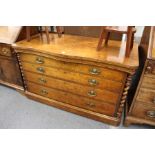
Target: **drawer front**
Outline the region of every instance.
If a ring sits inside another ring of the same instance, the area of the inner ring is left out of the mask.
[[[23,86],[22,78],[20,72],[19,67],[17,61],[3,58],[0,57],[0,80],[1,80],[8,83],[17,85],[22,86]]]
[[[30,82],[27,83],[28,87],[28,91],[29,91],[36,94],[61,102],[69,104],[86,109],[100,113],[108,115],[113,116],[115,111],[115,107],[114,105],[102,102],[100,102],[90,99],[83,97],[82,97],[69,93],[57,90],[38,85]]]
[[[0,55],[10,57],[12,56],[11,49],[9,46],[6,46],[0,45]]]
[[[58,79],[45,76],[28,72],[25,72],[25,74],[26,80],[45,86],[57,89],[64,91],[66,91],[75,94],[98,100],[100,100],[112,103],[113,104],[117,104],[119,98],[119,94],[117,93],[112,92],[104,90],[99,89],[95,89],[95,88],[89,86],[85,86],[71,82],[65,81]]]
[[[148,76],[144,76],[141,86],[141,87],[155,90],[155,78],[152,78]]]
[[[124,82],[125,74],[125,73],[117,71],[110,69],[103,68],[99,67],[86,65],[74,63],[62,61],[56,60],[35,55],[31,54],[21,54],[20,57],[21,61],[28,62],[45,66],[47,66],[59,68],[71,71],[82,73],[95,76],[100,76],[105,78],[111,80],[122,82]]]
[[[140,88],[140,90],[138,94],[137,98],[139,101],[146,102],[147,105],[147,103],[154,104],[155,106],[155,90],[146,89],[142,88]]]
[[[143,103],[144,102],[136,101],[132,111],[132,115],[134,115],[136,117],[144,119],[149,120],[155,121],[155,106],[153,107]]]
[[[56,78],[62,79],[67,81],[71,81],[77,83],[86,85],[91,86],[97,88],[109,90],[111,91],[120,93],[122,91],[124,84],[122,83],[109,80],[103,79],[104,78],[95,77],[88,75],[83,74],[76,72],[71,72],[66,70],[54,68],[52,67],[46,67],[35,64],[34,64],[23,62],[22,65],[23,69],[26,71],[34,72],[35,73],[50,76]]]

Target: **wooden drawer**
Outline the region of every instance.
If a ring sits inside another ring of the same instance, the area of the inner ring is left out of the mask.
[[[1,45],[0,46],[0,55],[10,57],[12,56],[11,49],[9,46]]]
[[[76,72],[71,72],[66,70],[50,67],[43,67],[37,64],[33,64],[24,62],[22,64],[23,70],[32,72],[37,73],[44,75],[50,76],[52,77],[61,79],[73,82],[90,86],[97,88],[109,90],[111,91],[120,93],[122,91],[123,87],[124,84],[122,83],[109,80],[107,80],[103,78],[96,77],[84,74],[83,74]],[[95,81],[95,84],[92,82]]]
[[[3,58],[0,57],[0,80],[4,81],[2,82],[6,82],[8,83],[17,85],[22,86],[23,86],[23,84],[22,80],[21,75],[17,61]]]
[[[31,54],[20,54],[20,57],[21,61],[28,62],[45,66],[47,66],[59,68],[71,71],[82,73],[95,76],[100,76],[105,78],[108,79],[121,82],[124,82],[125,77],[125,73],[117,71],[111,69],[103,68],[95,66],[91,66],[87,65],[74,63],[62,61],[56,60],[50,58],[46,58],[42,56],[39,55],[39,56]]]
[[[150,103],[152,104],[152,102],[155,106],[155,90],[148,89],[142,88],[141,87],[137,97],[138,100],[143,102]]]
[[[40,86],[36,84],[29,82],[27,83],[28,87],[28,91],[29,91],[36,94],[52,99],[57,101],[69,104],[86,109],[100,113],[108,115],[113,116],[115,111],[115,105],[110,104],[105,102],[99,102],[95,100],[90,99],[76,95],[69,93],[61,91],[54,89],[49,88],[42,86]]]
[[[144,76],[143,79],[141,86],[141,87],[155,90],[155,78],[150,77],[148,76]]]
[[[119,93],[116,93],[105,90],[98,89],[88,86],[84,86],[80,84],[78,84],[71,82],[65,81],[58,79],[45,76],[28,72],[25,72],[25,74],[26,80],[39,84],[45,86],[57,89],[79,95],[84,96],[88,98],[90,98],[104,101],[109,102],[113,104],[117,104],[119,99]]]
[[[144,119],[149,120],[155,121],[155,106],[151,106],[147,104],[144,104],[144,102],[136,101],[132,111],[132,115],[136,117]]]

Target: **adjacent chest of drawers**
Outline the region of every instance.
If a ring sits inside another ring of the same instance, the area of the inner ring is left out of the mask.
[[[14,54],[12,47],[11,49],[11,45],[4,44],[0,44],[0,83],[17,89],[23,89],[22,80],[20,72],[18,63],[15,53]]]
[[[122,48],[119,52],[117,45],[109,55],[103,50],[101,54],[96,51],[96,47],[97,39],[77,36],[66,35],[61,38],[56,38],[54,35],[54,41],[49,45],[43,43],[37,38],[28,43],[25,41],[21,41],[14,46],[18,59],[24,82],[25,92],[26,96],[30,98],[67,111],[91,118],[96,120],[114,125],[119,125],[124,105],[130,86],[131,78],[137,67],[137,63],[136,48],[131,58],[124,58],[124,54],[122,54]],[[110,61],[117,61],[115,64],[111,63],[108,59],[113,59]],[[121,42],[117,42],[113,45],[116,45]],[[110,51],[110,47],[106,50]]]
[[[147,60],[146,63],[142,76],[135,95],[134,99],[127,117],[124,124],[129,125],[132,123],[137,123],[144,124],[155,125],[155,61],[149,60]]]
[[[17,58],[13,48],[12,49],[12,44],[16,42],[25,38],[25,28],[20,26],[0,26],[0,84],[1,84],[14,88],[19,91],[22,92],[23,92],[24,88],[23,87],[23,82],[19,66]]]
[[[146,36],[145,39],[144,37],[145,41],[144,43],[142,42],[140,53],[147,57],[145,61],[144,60],[144,65],[143,69],[138,86],[134,95],[133,100],[130,107],[129,107],[126,118],[125,119],[125,125],[127,125],[127,126],[133,123],[138,124],[144,124],[155,125],[155,57],[154,44],[155,46],[154,37],[154,27],[151,27],[150,30],[150,36],[147,44],[144,44],[146,41]],[[149,33],[146,34],[149,35]]]

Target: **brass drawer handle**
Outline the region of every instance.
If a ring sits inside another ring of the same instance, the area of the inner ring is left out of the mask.
[[[36,63],[41,64],[45,63],[44,62],[43,58],[39,57],[36,58]]]
[[[96,92],[92,90],[88,92],[88,96],[92,97],[96,96]]]
[[[147,116],[151,118],[155,118],[155,111],[149,110],[151,111],[147,111]]]
[[[46,79],[40,78],[38,79],[40,83],[46,83],[48,81],[44,80]]]
[[[95,86],[98,85],[98,81],[94,79],[89,79],[88,82],[91,86]]]
[[[7,48],[2,48],[3,55],[4,54],[6,55],[11,51]]]
[[[43,73],[45,72],[44,68],[40,67],[38,67],[37,70],[38,72]]]
[[[100,73],[101,71],[99,69],[95,68],[92,68],[89,70],[90,74],[95,75],[101,74]]]
[[[47,95],[49,93],[44,89],[42,91],[41,89],[41,93],[44,95]]]
[[[96,105],[94,103],[90,102],[85,104],[90,107],[95,107]]]
[[[152,67],[151,66],[147,66],[146,69],[146,73],[152,73]]]

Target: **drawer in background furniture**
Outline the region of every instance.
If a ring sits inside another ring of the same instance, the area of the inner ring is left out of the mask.
[[[105,101],[113,104],[117,104],[117,103],[119,99],[120,94],[118,93],[111,92],[106,90],[97,89],[89,86],[84,86],[80,84],[77,84],[75,83],[62,80],[41,75],[28,72],[25,72],[25,74],[26,80],[30,81],[34,83],[48,87],[49,87],[60,90],[68,92],[79,95],[84,96],[88,98],[92,98],[93,99]]]
[[[140,90],[137,97],[137,100],[148,103],[150,103],[155,105],[155,90],[146,89],[144,88],[140,88]]]
[[[11,49],[9,46],[1,45],[0,46],[0,55],[10,57],[12,56]]]
[[[6,82],[10,84],[10,85],[12,84],[20,86],[23,86],[23,84],[19,68],[18,63],[18,62],[13,59],[14,60],[7,59],[0,57],[0,80],[4,81],[4,83]]]
[[[142,88],[146,88],[155,90],[155,78],[150,77],[146,75],[144,75],[143,80],[141,86]]]
[[[145,102],[136,101],[132,111],[132,115],[138,118],[142,118],[143,119],[155,121],[155,106],[153,107],[146,104],[143,103]]]
[[[23,62],[22,64],[23,70],[31,72],[38,73],[41,75],[45,75],[50,76],[56,78],[62,79],[67,81],[71,81],[73,82],[82,84],[90,86],[97,88],[109,90],[111,91],[120,93],[122,91],[123,87],[124,84],[119,82],[108,80],[103,78],[95,77],[89,75],[83,74],[81,74],[77,72],[71,72],[66,70],[54,68],[52,67],[46,67],[35,64],[27,63],[28,62]]]
[[[50,58],[45,58],[45,57],[32,54],[20,54],[20,57],[21,61],[28,62],[36,64],[41,64],[39,65],[54,67],[63,69],[71,71],[78,72],[95,76],[100,76],[105,78],[108,79],[121,82],[124,82],[125,77],[125,73],[118,71],[117,71],[110,69],[94,66],[92,66],[81,64],[74,63],[68,62],[57,60]]]
[[[42,86],[40,86],[36,84],[29,82],[27,83],[28,89],[28,91],[39,95],[42,96],[55,100],[61,102],[65,103],[79,107],[93,111],[104,114],[111,116],[113,116],[115,112],[115,105],[110,104],[105,102],[99,102],[95,100],[90,99],[76,95],[61,91],[54,89],[49,88]]]

